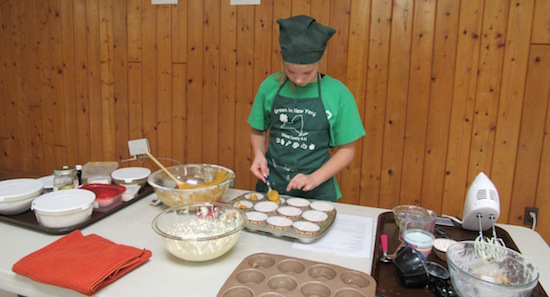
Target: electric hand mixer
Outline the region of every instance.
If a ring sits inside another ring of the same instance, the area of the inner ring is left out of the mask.
[[[476,239],[476,241],[484,241],[498,245],[505,246],[503,240],[497,237],[495,229],[495,225],[500,213],[500,205],[499,196],[496,187],[488,177],[482,172],[476,176],[467,193],[464,205],[462,223],[462,228],[469,230],[475,231],[479,230],[479,235]],[[483,237],[483,231],[490,229],[492,227],[492,238]]]

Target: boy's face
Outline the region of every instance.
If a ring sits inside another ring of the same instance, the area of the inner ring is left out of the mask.
[[[283,63],[285,72],[287,76],[292,82],[298,86],[304,86],[310,83],[317,81],[317,77],[319,65],[319,63],[303,65],[299,64],[293,64]]]

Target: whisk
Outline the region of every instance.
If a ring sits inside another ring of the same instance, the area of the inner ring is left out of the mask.
[[[497,236],[495,227],[496,219],[492,214],[489,217],[492,223],[492,236],[491,238],[484,236],[483,232],[482,223],[482,215],[478,213],[479,229],[479,234],[476,238],[475,241],[479,243],[488,243],[491,245],[480,245],[476,248],[476,252],[481,256],[489,258],[498,258],[500,255],[495,247],[501,246],[502,247],[506,247],[506,246],[503,240]]]

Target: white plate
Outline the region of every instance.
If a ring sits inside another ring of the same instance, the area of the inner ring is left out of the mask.
[[[142,167],[126,167],[128,168],[123,168],[113,171],[111,175],[113,179],[119,180],[123,180],[126,183],[130,183],[135,180],[138,180],[147,178],[151,173],[150,169]]]
[[[64,212],[79,209],[87,209],[96,200],[96,194],[91,191],[83,189],[72,189],[68,190],[63,190],[51,192],[40,196],[33,201],[31,205],[31,210],[37,210],[43,212]]]
[[[12,179],[8,180],[0,181],[0,202],[10,200],[17,200],[22,197],[25,197],[42,190],[43,186],[43,182],[36,179],[24,178],[17,179]]]

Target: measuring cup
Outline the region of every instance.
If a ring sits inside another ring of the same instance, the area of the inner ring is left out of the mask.
[[[424,211],[405,214],[400,222],[399,238],[409,246],[421,252],[424,257],[430,254],[435,238],[433,234],[437,217],[434,211],[425,208]]]

